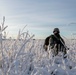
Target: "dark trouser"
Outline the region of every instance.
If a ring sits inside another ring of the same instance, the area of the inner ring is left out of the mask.
[[[65,47],[61,45],[58,45],[52,49],[52,52],[54,56],[58,55],[58,54],[60,51],[63,52],[63,55],[67,54],[66,49]]]

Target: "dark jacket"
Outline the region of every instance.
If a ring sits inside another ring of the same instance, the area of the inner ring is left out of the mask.
[[[50,40],[50,44],[51,48],[55,48],[54,47],[56,43],[56,47],[58,50],[58,48],[62,49],[60,48],[64,47],[65,43],[61,36],[59,34],[57,35],[51,35],[49,42]]]
[[[58,49],[59,44],[61,49],[61,47],[64,47],[65,43],[61,36],[59,35],[60,34],[56,35],[53,34],[49,36],[45,39],[44,46],[46,45],[46,46],[50,45],[51,49],[54,48],[55,44],[57,45],[56,48]],[[61,43],[61,41],[62,41],[62,42]]]

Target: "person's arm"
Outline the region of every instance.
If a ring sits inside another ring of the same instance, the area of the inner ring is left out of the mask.
[[[55,44],[54,45],[54,41],[52,37],[49,39],[51,49],[53,49]]]

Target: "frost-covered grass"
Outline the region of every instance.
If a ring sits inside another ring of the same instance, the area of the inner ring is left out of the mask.
[[[36,40],[38,39],[34,40],[33,37],[33,35],[27,38],[27,39],[25,38],[21,40],[20,39],[12,40],[13,39],[7,40],[3,40],[2,45],[3,43],[3,49],[2,47],[3,52],[3,56],[1,53],[0,56],[0,73],[1,73],[0,75],[76,75],[76,40],[68,40],[69,42],[69,44],[66,40],[66,44],[71,48],[67,51],[69,53],[67,54],[68,58],[67,59],[63,59],[63,57],[61,55],[54,57],[53,58],[51,52],[49,55],[43,48],[43,46],[44,40],[38,40],[40,39]]]
[[[67,58],[65,59],[63,59],[62,55],[64,54],[60,53],[59,52],[59,56],[53,57],[52,56],[51,50],[45,51],[43,48],[43,46],[44,40],[37,39],[33,39],[34,35],[29,35],[29,34],[28,30],[27,32],[23,32],[23,30],[24,30],[26,26],[21,30],[20,29],[18,35],[17,39],[13,40],[14,39],[2,40],[2,38],[6,39],[6,34],[5,30],[8,26],[4,26],[5,18],[4,16],[3,18],[3,22],[1,23],[0,30],[0,75],[76,75],[76,40],[71,40],[65,39],[66,43],[66,45],[71,49],[67,50]],[[5,34],[5,35],[3,35],[3,31]]]

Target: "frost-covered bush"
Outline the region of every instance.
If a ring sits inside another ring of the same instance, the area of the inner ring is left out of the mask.
[[[67,46],[71,48],[66,52],[68,52],[67,56],[69,56],[65,59],[63,59],[63,57],[61,55],[54,57],[51,56],[51,52],[49,56],[48,53],[48,52],[43,49],[43,46],[44,40],[37,39],[33,39],[33,35],[31,36],[26,39],[27,38],[21,39],[9,40],[5,40],[1,43],[3,43],[3,57],[2,57],[3,59],[0,64],[0,73],[2,72],[3,75],[74,75],[76,74],[75,69],[76,71],[76,53],[75,55],[76,51],[75,48],[72,47],[73,46],[75,47],[75,43],[74,45],[75,40],[74,43],[71,39],[71,43],[68,44],[71,44]],[[29,36],[28,34],[30,33],[28,33],[27,36]]]

